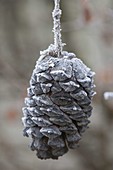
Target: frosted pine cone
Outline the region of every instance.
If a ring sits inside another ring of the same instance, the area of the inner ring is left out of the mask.
[[[91,115],[92,110],[91,101],[95,93],[93,90],[94,86],[93,81],[93,77],[94,73],[85,65],[83,63],[80,59],[76,58],[73,53],[63,52],[61,58],[57,58],[55,52],[50,47],[41,53],[41,56],[37,62],[30,81],[30,86],[28,89],[28,96],[25,100],[26,107],[23,108],[23,112],[24,116],[22,120],[25,127],[24,132],[24,136],[31,136],[32,140],[31,149],[37,151],[37,157],[41,159],[47,159],[51,158],[54,159],[58,159],[58,157],[63,155],[67,152],[69,148],[73,149],[77,147],[78,143],[81,138],[82,134],[87,128],[90,121],[88,119]]]

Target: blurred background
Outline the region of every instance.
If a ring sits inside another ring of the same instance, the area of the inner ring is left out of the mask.
[[[76,53],[78,58],[82,59],[92,70],[96,72],[95,81],[97,94],[94,98],[93,103],[94,109],[92,114],[90,127],[84,135],[80,143],[80,146],[77,150],[69,152],[57,161],[50,160],[44,161],[39,160],[35,155],[36,154],[28,149],[29,139],[23,137],[22,134],[23,127],[21,121],[22,114],[21,109],[24,104],[24,98],[26,95],[26,90],[29,85],[29,80],[41,50],[45,50],[53,41],[52,26],[53,28],[51,13],[53,9],[53,4],[52,0],[0,0],[0,170],[45,170],[104,170],[113,170],[113,100],[109,100],[105,101],[102,94],[106,91],[113,91],[113,0],[61,0],[61,7],[63,11],[62,20],[62,40],[67,44],[64,49],[65,50]]]

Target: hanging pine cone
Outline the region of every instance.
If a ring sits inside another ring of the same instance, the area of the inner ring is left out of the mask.
[[[55,8],[52,14],[53,14],[54,26],[53,30],[54,34],[54,45],[50,45],[48,49],[42,52],[40,57],[37,62],[30,81],[30,86],[27,91],[28,92],[28,96],[25,100],[26,107],[23,108],[23,112],[24,116],[22,120],[25,127],[24,131],[24,136],[31,137],[32,141],[31,144],[31,148],[33,151],[36,150],[38,158],[43,159],[50,159],[48,158],[56,159],[60,156],[64,155],[68,150],[68,148],[73,149],[77,147],[78,143],[82,136],[82,134],[87,128],[90,121],[88,119],[91,115],[92,110],[91,101],[95,93],[93,90],[94,86],[93,81],[93,77],[94,73],[85,65],[83,63],[80,59],[76,58],[75,54],[66,52],[62,52],[62,48],[64,44],[62,44],[61,35],[60,30],[61,32],[60,21],[61,11],[59,7],[60,0],[55,0]]]
[[[50,46],[49,49],[44,51],[41,56],[37,62],[30,81],[30,86],[28,89],[28,96],[25,100],[26,107],[23,108],[24,117],[22,118],[24,126],[25,126],[24,133],[25,136],[31,136],[32,140],[31,149],[37,151],[38,158],[45,159],[51,158],[56,159],[64,154],[68,151],[68,147],[72,149],[77,147],[78,143],[81,138],[82,134],[87,128],[90,121],[88,119],[91,115],[92,108],[91,103],[92,98],[95,93],[93,90],[94,86],[93,81],[93,77],[94,73],[79,59],[75,57],[74,53],[62,52],[61,58],[57,58],[56,54],[52,51]]]

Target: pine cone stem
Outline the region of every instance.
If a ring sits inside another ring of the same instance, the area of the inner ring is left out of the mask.
[[[60,0],[54,0],[55,7],[54,8],[53,12],[52,13],[53,19],[53,23],[54,27],[53,25],[54,39],[54,44],[56,51],[57,56],[59,57],[60,56],[62,51],[62,46],[64,45],[62,45],[61,30],[61,25],[60,20],[62,12],[60,8]]]

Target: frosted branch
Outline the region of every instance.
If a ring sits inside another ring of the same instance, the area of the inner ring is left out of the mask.
[[[113,99],[113,92],[105,92],[104,94],[104,98],[105,100],[112,99]]]
[[[53,28],[54,36],[54,44],[56,51],[56,52],[58,56],[59,57],[62,51],[62,48],[63,44],[62,46],[61,31],[61,25],[60,20],[62,12],[60,9],[60,0],[54,0],[55,6],[55,7],[52,13],[54,26]]]

